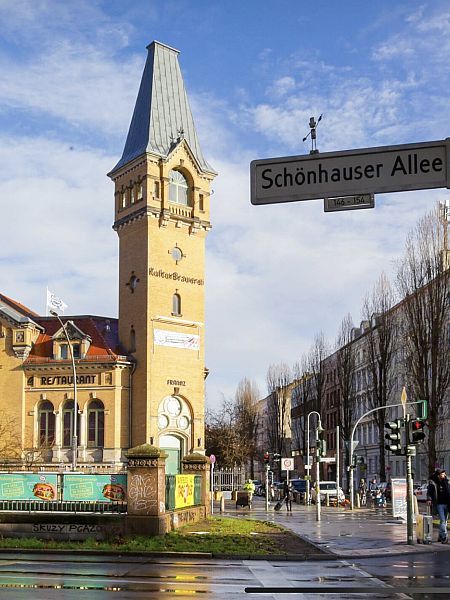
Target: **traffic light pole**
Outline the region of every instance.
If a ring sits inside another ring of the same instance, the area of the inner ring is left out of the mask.
[[[266,464],[265,485],[266,490],[265,501],[265,507],[266,513],[269,509],[269,496],[270,492],[269,483],[269,473],[270,465]]]
[[[354,466],[353,461],[354,447],[354,443],[353,439],[357,427],[362,420],[370,414],[379,410],[400,406],[404,407],[406,405],[422,404],[422,418],[426,418],[427,414],[427,406],[426,401],[420,400],[411,402],[392,404],[386,405],[372,409],[363,414],[356,422],[352,429],[350,439],[350,507],[352,511],[354,508]],[[412,516],[412,510],[411,513]]]
[[[413,515],[413,491],[412,468],[412,461],[411,459],[412,455],[411,448],[416,446],[410,446],[412,440],[410,440],[409,429],[410,416],[408,413],[405,417],[406,449],[406,466],[407,488],[407,545],[414,545]]]

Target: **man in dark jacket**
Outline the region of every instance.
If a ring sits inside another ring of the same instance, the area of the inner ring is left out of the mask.
[[[427,490],[427,502],[429,506],[433,505],[433,508],[438,515],[440,520],[438,542],[447,543],[448,539],[447,532],[447,523],[449,511],[450,499],[450,491],[449,482],[447,478],[445,470],[436,469],[436,470],[430,478]]]

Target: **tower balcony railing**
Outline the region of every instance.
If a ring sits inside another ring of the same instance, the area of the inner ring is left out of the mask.
[[[192,218],[193,216],[193,207],[177,204],[170,203],[169,205],[170,213],[177,216],[185,218]]]

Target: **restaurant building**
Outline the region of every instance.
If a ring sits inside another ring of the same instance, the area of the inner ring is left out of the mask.
[[[61,317],[71,341],[76,371],[76,380],[65,333],[56,317],[41,316],[12,299],[0,294],[0,419],[12,424],[10,452],[0,458],[14,460],[18,454],[36,462],[64,464],[73,460],[71,444],[74,430],[74,395],[77,387],[77,459],[80,466],[121,463],[128,448],[149,442],[167,451],[166,473],[178,473],[181,457],[193,451],[204,451],[204,381],[207,375],[204,357],[205,238],[211,227],[209,214],[210,186],[216,174],[202,155],[178,61],[178,51],[158,42],[148,45],[148,56],[122,157],[108,175],[114,183],[114,227],[119,239],[119,319],[87,315]]]

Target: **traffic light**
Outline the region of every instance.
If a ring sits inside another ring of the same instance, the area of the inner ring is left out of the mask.
[[[392,421],[385,424],[385,428],[389,431],[385,435],[385,439],[389,441],[389,443],[385,445],[386,449],[397,455],[402,455],[402,419],[397,419],[394,421]]]
[[[270,456],[269,452],[265,452],[263,456],[264,463],[267,465],[268,463],[269,465],[270,460]]]
[[[319,439],[318,442],[318,453],[319,457],[323,458],[326,457],[327,449],[327,445],[326,440],[322,439]]]
[[[415,419],[411,420],[408,424],[409,428],[409,432],[408,441],[411,444],[417,444],[421,442],[425,439],[425,432],[423,431],[425,426],[425,422],[421,419]]]
[[[277,453],[273,453],[273,458],[274,462],[281,461],[281,454]]]

